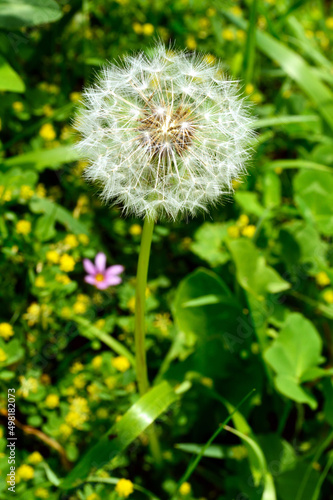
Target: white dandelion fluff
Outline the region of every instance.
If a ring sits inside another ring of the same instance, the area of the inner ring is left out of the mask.
[[[249,154],[248,146],[251,135],[251,119],[238,92],[237,83],[225,77],[220,63],[209,64],[203,55],[181,51],[176,52],[158,43],[149,57],[143,53],[124,56],[119,64],[111,64],[103,69],[94,87],[85,90],[83,96],[84,106],[79,112],[74,125],[82,137],[77,147],[89,164],[84,173],[87,180],[99,182],[103,200],[121,204],[125,212],[143,217],[156,218],[168,217],[174,219],[207,210],[210,204],[215,204],[232,191],[232,181],[245,173],[245,162]]]

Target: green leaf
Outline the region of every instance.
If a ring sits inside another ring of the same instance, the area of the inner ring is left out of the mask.
[[[287,318],[285,325],[281,330],[277,339],[272,344],[264,354],[264,358],[274,370],[276,372],[275,385],[280,392],[291,399],[298,402],[309,404],[311,408],[317,408],[317,401],[301,387],[301,383],[318,377],[322,372],[312,370],[324,361],[321,356],[322,344],[321,337],[311,322],[298,313],[292,313]]]
[[[199,227],[194,236],[195,240],[191,245],[191,251],[197,255],[202,259],[208,262],[212,267],[221,265],[228,261],[230,257],[224,245],[224,242],[227,237],[227,225],[222,223],[214,223],[206,222]]]
[[[34,26],[55,21],[62,17],[62,12],[57,3],[53,0],[0,0],[0,28],[3,28],[7,30],[17,30],[23,27]]]
[[[234,195],[235,200],[244,212],[248,214],[252,214],[260,217],[264,214],[265,208],[259,203],[258,199],[258,195],[256,192],[244,191],[236,191]]]
[[[14,339],[8,342],[6,342],[2,339],[0,337],[0,348],[5,352],[6,358],[4,361],[0,362],[0,365],[1,369],[17,362],[23,357],[24,353],[24,351],[18,339]]]
[[[9,158],[4,160],[4,167],[10,168],[15,167],[32,168],[40,172],[48,168],[57,169],[60,165],[74,161],[79,160],[79,155],[72,145],[67,146],[61,146],[56,148],[50,149],[37,150],[33,151]]]
[[[34,231],[37,237],[41,241],[46,241],[52,239],[56,235],[55,224],[56,219],[55,218],[56,210],[52,213],[46,214],[39,217],[36,224]]]
[[[252,128],[257,129],[267,127],[275,127],[281,125],[287,125],[297,123],[320,122],[320,117],[317,115],[285,115],[283,116],[263,118],[254,121]]]
[[[30,200],[30,208],[32,212],[37,213],[43,213],[50,216],[54,217],[56,221],[62,224],[70,231],[76,234],[88,233],[87,227],[81,222],[74,218],[68,210],[60,206],[54,202],[48,199],[44,198],[39,198],[35,197]]]
[[[275,170],[276,168],[287,169],[292,169],[313,170],[323,172],[327,172],[332,174],[333,169],[325,165],[321,164],[311,161],[300,159],[297,160],[290,159],[286,160],[277,160],[270,162],[266,163],[264,168],[268,170]]]
[[[322,172],[301,171],[294,178],[293,185],[295,193],[295,200],[305,218],[315,224],[320,232],[328,236],[333,235],[333,206],[331,200],[331,195],[333,191],[333,174]]]
[[[333,94],[327,86],[323,84],[311,67],[302,57],[270,34],[256,30],[256,40],[258,48],[265,54],[283,68],[290,78],[297,82],[299,86],[309,97],[318,108],[319,111],[332,130],[333,128]],[[241,29],[247,29],[248,23],[247,21],[228,12],[223,10],[223,14],[232,22]]]
[[[25,91],[25,85],[23,81],[19,75],[15,72],[1,54],[0,57],[0,91],[23,92]],[[1,10],[1,3],[0,8]]]
[[[267,265],[265,259],[260,252],[250,240],[244,238],[229,242],[229,247],[234,261],[236,265],[237,275],[238,281],[243,288],[254,295],[257,299],[262,300],[266,294],[270,293],[272,294],[281,292],[290,288],[290,284],[286,281],[271,267]]]
[[[166,381],[153,388],[136,402],[125,414],[120,421],[115,423],[113,427],[100,439],[98,443],[89,450],[64,480],[63,480],[59,487],[67,490],[75,487],[82,483],[87,477],[91,469],[97,470],[104,466],[126,449],[131,442],[135,439],[157,419],[172,403],[176,401],[177,397],[171,386]]]

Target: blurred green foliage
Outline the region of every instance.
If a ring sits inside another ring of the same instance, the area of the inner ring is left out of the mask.
[[[332,248],[333,222],[332,194],[333,190],[333,108],[332,77],[333,11],[328,1],[265,0],[236,2],[185,0],[156,1],[138,0],[96,1],[0,0],[0,122],[1,126],[0,223],[1,316],[0,325],[0,498],[11,498],[5,476],[9,472],[6,415],[9,387],[16,390],[16,497],[25,500],[150,498],[242,500],[332,500],[333,386],[332,382],[333,256]],[[147,346],[150,378],[157,387],[139,402],[133,364],[133,320],[136,264],[142,221],[121,218],[121,209],[102,206],[93,189],[80,179],[85,166],[72,147],[75,138],[70,124],[84,84],[89,84],[100,66],[126,52],[150,47],[156,38],[205,53],[208,64],[222,58],[228,73],[240,81],[240,91],[253,106],[258,134],[247,178],[235,187],[234,201],[211,211],[211,218],[178,223],[159,223],[155,229],[147,295]],[[124,264],[123,284],[101,292],[84,282],[83,258],[93,259],[100,250],[106,253],[109,264]],[[156,470],[149,454],[147,426],[156,418],[163,454],[163,469]],[[230,424],[212,443],[208,440],[233,411]],[[189,459],[202,454],[199,465],[192,467]],[[253,389],[247,402],[235,411],[237,404]]]

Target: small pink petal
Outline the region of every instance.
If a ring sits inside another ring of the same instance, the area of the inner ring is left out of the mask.
[[[121,265],[115,265],[108,267],[105,272],[106,275],[109,276],[113,275],[114,276],[123,272],[125,268]]]
[[[88,274],[96,274],[96,270],[94,264],[89,259],[85,258],[84,260],[83,258],[83,266],[85,270]]]
[[[86,282],[92,285],[95,285],[96,281],[95,277],[90,275],[89,275],[84,278],[85,282]]]
[[[96,281],[95,284],[96,288],[100,290],[104,290],[108,288],[110,286],[106,280],[102,281]]]
[[[102,252],[100,252],[96,255],[95,260],[95,266],[98,273],[104,273],[106,265],[106,255]]]
[[[108,286],[112,286],[120,284],[122,281],[122,279],[118,276],[106,276],[104,282],[107,283]]]

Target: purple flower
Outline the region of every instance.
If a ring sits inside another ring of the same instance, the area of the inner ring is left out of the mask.
[[[121,284],[122,280],[119,274],[124,271],[124,267],[121,265],[114,265],[106,268],[106,256],[103,252],[99,252],[96,256],[94,265],[89,259],[83,259],[83,264],[85,271],[89,274],[85,277],[85,281],[90,284],[101,290],[108,288],[109,286]]]

